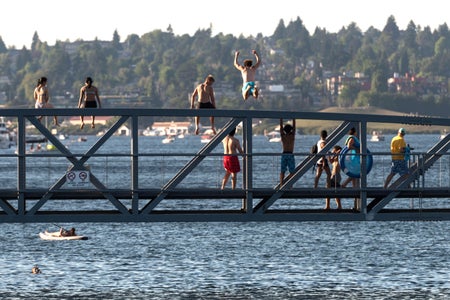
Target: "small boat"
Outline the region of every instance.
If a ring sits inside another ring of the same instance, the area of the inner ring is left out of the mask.
[[[176,139],[172,136],[168,136],[162,140],[162,143],[165,144],[171,143]]]
[[[272,131],[268,133],[267,132],[266,136],[269,142],[277,143],[281,142],[281,136],[279,131]]]
[[[40,238],[44,240],[87,240],[88,238],[89,237],[79,235],[71,236],[60,236],[60,235],[59,231],[55,232],[51,232],[45,231],[39,233]]]
[[[373,142],[377,142],[384,141],[385,139],[384,135],[382,135],[382,133],[378,131],[373,131],[372,134],[370,141]]]
[[[201,143],[209,143],[214,136],[215,135],[213,130],[211,129],[207,129],[202,133],[201,138]]]

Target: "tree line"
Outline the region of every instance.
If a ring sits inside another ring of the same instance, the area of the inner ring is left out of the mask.
[[[214,85],[219,108],[238,109],[243,105],[240,95],[242,80],[239,73],[233,66],[234,50],[241,50],[241,59],[252,58],[251,50],[255,49],[261,54],[262,64],[257,73],[257,79],[262,90],[260,100],[247,103],[248,107],[255,109],[286,110],[304,109],[312,110],[333,105],[346,106],[376,106],[400,110],[415,107],[428,114],[441,114],[449,109],[448,80],[450,73],[450,31],[446,23],[433,30],[429,27],[416,26],[412,20],[403,31],[397,26],[394,16],[390,16],[382,30],[371,27],[364,32],[353,22],[334,33],[318,27],[310,34],[299,17],[287,24],[281,19],[271,36],[236,36],[220,33],[212,37],[211,29],[200,29],[192,35],[175,35],[170,26],[165,30],[155,30],[140,36],[131,33],[122,43],[117,30],[113,32],[111,41],[58,41],[51,47],[35,31],[30,49],[7,48],[0,36],[0,97],[8,107],[29,107],[33,105],[32,92],[38,78],[44,76],[48,77],[51,94],[58,101],[76,104],[79,90],[87,75],[92,77],[104,97],[111,95],[133,105],[152,108],[189,108],[188,98],[194,87],[210,73],[217,79]],[[405,93],[392,92],[387,89],[387,81],[394,73],[414,75],[445,83],[443,89],[438,93],[423,92]],[[338,96],[332,96],[326,86],[328,77],[357,72],[363,73],[370,78],[370,90],[363,90],[357,87],[346,87]],[[285,87],[284,92],[271,92],[269,86],[281,85]]]

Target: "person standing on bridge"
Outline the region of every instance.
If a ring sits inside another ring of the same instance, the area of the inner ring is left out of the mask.
[[[330,182],[330,188],[339,188],[342,186],[340,185],[341,179],[341,173],[340,175],[341,170],[339,162],[339,156],[342,149],[339,145],[335,145],[328,159],[329,161],[332,166]],[[337,207],[338,210],[342,209],[341,200],[340,198],[336,197],[335,199]],[[330,208],[330,198],[328,197],[327,196],[326,201],[325,210],[329,210]]]
[[[224,189],[231,174],[232,189],[235,189],[237,180],[237,173],[240,172],[240,167],[239,160],[237,156],[238,152],[243,155],[243,150],[238,139],[234,137],[236,131],[235,127],[224,139],[222,142],[223,144],[224,150],[223,165],[226,173],[223,178],[222,183],[221,189]]]
[[[92,85],[93,81],[91,77],[87,77],[85,81],[85,85],[80,89],[80,94],[78,104],[78,108],[101,108],[101,103],[97,87],[96,87]],[[80,128],[83,129],[84,127],[84,116],[80,116],[81,123]],[[95,116],[92,116],[92,121],[91,128],[95,128]]]
[[[49,102],[50,98],[49,91],[47,84],[47,79],[46,77],[42,77],[40,78],[39,78],[36,86],[34,90],[34,94],[35,106],[36,109],[53,108],[53,105]],[[54,116],[54,124],[55,126],[59,126],[57,116]],[[43,116],[39,116],[38,119],[40,122]]]
[[[317,167],[314,182],[314,188],[317,188],[318,186],[319,181],[323,171],[325,171],[326,175],[326,187],[330,187],[330,181],[331,173],[327,158],[325,156],[321,156],[318,161],[317,160],[316,167]],[[320,134],[320,138],[317,142],[317,153],[319,153],[325,146],[327,142],[326,139],[328,134],[326,130],[322,130]]]
[[[243,81],[242,94],[244,100],[247,100],[251,93],[256,100],[258,97],[259,92],[255,83],[256,73],[256,69],[261,65],[261,60],[256,50],[252,50],[252,52],[255,56],[256,62],[253,66],[253,60],[249,59],[244,60],[243,65],[239,65],[238,59],[240,52],[238,51],[235,52],[234,64],[235,68],[241,71]]]
[[[406,132],[404,128],[400,128],[396,136],[392,138],[391,143],[391,151],[392,157],[391,170],[385,181],[384,188],[388,188],[389,185],[395,174],[400,174],[399,182],[405,180],[409,175],[409,171],[405,154],[409,149],[405,141],[404,136]]]
[[[195,100],[197,97],[197,109],[214,109],[216,108],[214,91],[212,86],[215,81],[214,77],[212,75],[208,75],[203,83],[198,85],[195,89],[192,95],[191,100],[191,109],[195,109]],[[195,134],[199,135],[200,117],[195,117]],[[211,128],[214,134],[216,134],[214,123],[214,117],[210,117]]]
[[[349,149],[353,150],[357,153],[360,153],[360,142],[357,136],[357,132],[355,127],[353,127],[349,130],[349,134],[347,138],[346,137],[345,146]],[[348,176],[346,180],[342,183],[341,187],[345,188],[351,181],[352,184],[352,188],[356,188],[360,186],[360,182],[358,178],[355,178]],[[354,203],[353,210],[357,211],[360,207],[360,198],[355,197]]]
[[[281,160],[280,164],[281,168],[280,177],[280,187],[282,186],[285,178],[285,173],[289,168],[289,174],[287,180],[292,176],[295,171],[295,158],[293,152],[294,152],[295,136],[296,132],[295,119],[292,120],[292,125],[288,124],[283,126],[283,119],[280,119],[280,133],[282,145],[283,152],[281,156]]]

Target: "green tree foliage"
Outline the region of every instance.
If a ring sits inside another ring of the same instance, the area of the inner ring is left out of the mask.
[[[260,100],[247,101],[245,107],[249,109],[300,109],[309,110],[319,103],[326,106],[335,103],[341,106],[382,106],[388,108],[404,109],[422,105],[439,108],[440,113],[450,109],[447,81],[450,76],[450,31],[445,23],[433,32],[429,26],[423,28],[410,21],[404,31],[397,26],[394,16],[389,16],[382,31],[370,26],[364,33],[354,21],[333,34],[318,26],[311,35],[299,17],[286,23],[282,19],[276,25],[272,36],[235,36],[221,33],[212,36],[212,27],[198,30],[191,36],[186,34],[175,36],[170,24],[166,30],[154,30],[141,35],[131,34],[122,41],[118,31],[114,30],[111,41],[94,41],[57,42],[52,46],[41,40],[37,32],[33,34],[31,48],[8,49],[0,36],[0,76],[8,79],[7,84],[0,85],[0,92],[7,96],[7,103],[13,107],[32,105],[32,92],[38,78],[42,76],[48,77],[51,94],[71,107],[86,76],[92,76],[102,95],[123,98],[122,103],[134,103],[140,107],[163,108],[188,108],[190,95],[196,85],[203,81],[209,73],[216,77],[215,89],[218,108],[242,109],[242,77],[233,65],[234,52],[238,49],[241,53],[240,59],[255,59],[250,50],[255,49],[261,54],[262,64],[257,73],[257,83],[261,89]],[[395,74],[426,77],[434,81],[438,78],[443,83],[439,86],[428,86],[420,92],[405,92],[401,95],[392,93],[397,89],[387,90],[387,80]],[[338,90],[331,83],[331,77],[358,73],[369,79],[370,91],[357,81],[343,86]],[[284,92],[274,92],[269,88],[275,85],[283,85]],[[103,104],[108,107],[107,96]]]

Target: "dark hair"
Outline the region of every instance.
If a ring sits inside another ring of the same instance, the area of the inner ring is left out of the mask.
[[[349,135],[355,135],[356,131],[355,127],[352,127],[349,131]]]
[[[236,128],[235,128],[231,130],[228,135],[230,136],[234,136],[236,131]]]
[[[244,66],[249,67],[251,67],[253,62],[251,61],[253,60],[247,59],[243,61],[244,65]]]
[[[326,130],[322,130],[320,134],[320,137],[324,139],[328,136],[326,135],[328,135]]]
[[[289,125],[291,124],[286,124],[283,128],[283,129],[286,134],[291,132],[293,130],[293,126]]]
[[[46,77],[42,77],[40,78],[39,78],[37,82],[37,86],[38,86],[46,82],[47,82],[47,78]]]
[[[93,79],[91,77],[87,77],[85,81],[85,83],[92,84],[93,83]]]
[[[212,75],[208,75],[206,78],[206,80],[213,82],[215,82],[215,80],[213,76]]]

